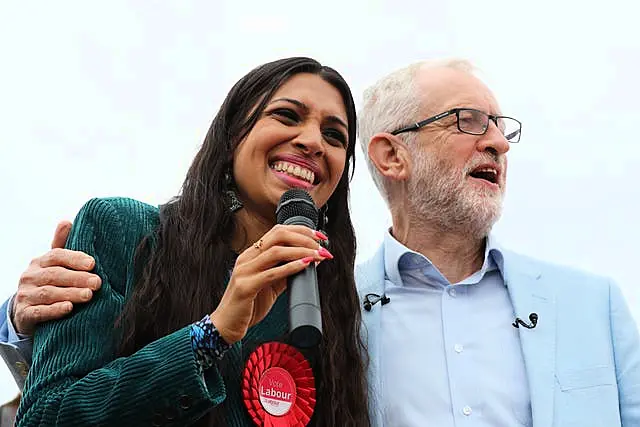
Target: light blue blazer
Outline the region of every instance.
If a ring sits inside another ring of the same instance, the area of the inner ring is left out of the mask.
[[[530,390],[534,427],[640,427],[640,339],[637,326],[618,287],[607,279],[571,269],[544,263],[503,249],[505,278],[516,316],[528,322],[529,314],[535,311],[540,317],[535,329],[518,328]],[[372,426],[383,427],[383,406],[376,400],[380,389],[379,357],[381,353],[380,318],[384,310],[381,304],[375,304],[370,311],[363,310],[363,333],[369,352],[369,384],[371,396]],[[385,284],[384,253],[381,247],[371,259],[357,267],[356,280],[361,301],[367,293],[383,294]]]

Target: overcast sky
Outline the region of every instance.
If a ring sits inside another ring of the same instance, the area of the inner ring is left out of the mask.
[[[466,57],[477,64],[501,103],[503,112],[523,121],[523,140],[509,152],[509,184],[504,215],[494,231],[505,246],[530,255],[611,276],[621,285],[636,318],[640,320],[640,295],[635,268],[639,253],[640,229],[638,222],[640,151],[637,131],[640,124],[640,32],[636,21],[639,11],[634,2],[617,0],[589,5],[582,1],[459,0],[455,1],[349,0],[313,2],[283,0],[276,2],[235,0],[165,2],[112,0],[108,2],[17,2],[0,0],[0,187],[2,202],[0,209],[0,298],[10,297],[30,259],[47,251],[57,221],[72,220],[84,201],[95,196],[129,196],[156,205],[175,195],[212,119],[229,87],[250,69],[264,62],[292,55],[311,56],[339,70],[350,83],[359,104],[363,89],[386,73],[412,62],[433,57]],[[359,246],[359,261],[372,254],[390,221],[358,149],[356,174],[352,187],[352,208]],[[18,391],[4,364],[0,368],[0,401],[8,400]]]

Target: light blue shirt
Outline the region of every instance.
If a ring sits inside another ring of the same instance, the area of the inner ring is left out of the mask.
[[[3,304],[0,308],[0,342],[11,343],[15,344],[24,340],[29,340],[29,337],[24,335],[18,334],[11,320],[11,315],[10,315],[13,305],[13,301],[14,295],[7,300]]]
[[[13,324],[12,324],[10,315],[13,302],[13,296],[0,307],[0,356],[5,362],[9,368],[19,388],[22,389],[31,363],[32,349],[33,342],[31,337],[23,335],[17,333]]]
[[[386,427],[396,426],[473,427],[532,426],[530,396],[518,331],[512,324],[515,318],[513,306],[503,279],[503,256],[491,237],[487,239],[484,262],[480,270],[459,283],[451,284],[426,257],[407,248],[387,233],[384,240],[385,278],[385,292],[391,301],[381,310],[381,400]]]

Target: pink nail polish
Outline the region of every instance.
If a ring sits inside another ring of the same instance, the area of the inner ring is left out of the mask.
[[[326,248],[322,247],[319,249],[318,250],[318,254],[324,258],[331,259],[335,258],[333,256]]]
[[[321,240],[325,241],[328,240],[328,237],[323,233],[319,231],[314,231],[315,236]]]
[[[306,265],[307,264],[308,264],[315,259],[313,258],[315,257],[306,257],[302,259],[301,258],[301,262]]]

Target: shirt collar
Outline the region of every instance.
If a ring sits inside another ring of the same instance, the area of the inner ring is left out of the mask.
[[[408,248],[393,237],[390,228],[385,234],[383,243],[384,249],[384,258],[386,279],[397,285],[402,285],[401,271],[414,268],[431,269],[437,272],[437,269],[428,258],[423,255]],[[493,234],[489,234],[485,248],[484,261],[480,270],[460,283],[472,282],[477,277],[478,281],[488,272],[498,269],[504,277],[504,259],[501,247]]]

